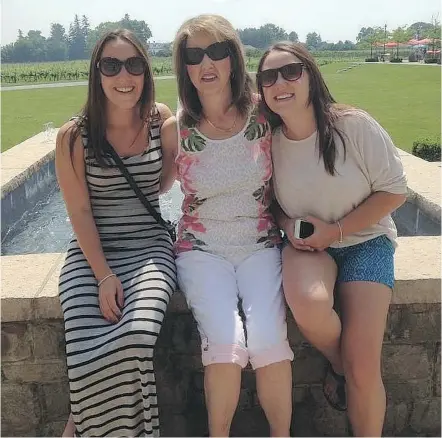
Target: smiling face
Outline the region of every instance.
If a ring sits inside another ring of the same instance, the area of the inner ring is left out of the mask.
[[[101,85],[104,93],[110,103],[115,106],[122,109],[132,109],[138,104],[143,90],[144,82],[144,74],[136,75],[131,75],[123,65],[120,72],[114,76],[105,76],[100,72]],[[135,47],[130,43],[120,38],[107,42],[99,59],[108,58],[115,58],[121,61],[124,61],[132,57],[140,57],[140,55]]]
[[[226,56],[224,59],[216,60],[211,59],[206,52],[200,64],[192,65],[186,65],[187,72],[192,83],[200,95],[212,95],[222,93],[228,90],[230,93],[230,86],[231,64],[230,56]],[[186,48],[199,48],[206,49],[213,44],[218,42],[214,37],[206,33],[198,32],[188,38],[186,44]]]
[[[284,79],[280,71],[278,75],[276,82],[272,85],[268,87],[262,87],[262,93],[268,107],[275,113],[281,116],[285,114],[307,110],[309,103],[309,75],[304,67],[301,75],[298,80],[291,81]],[[298,57],[291,53],[284,51],[276,50],[272,50],[264,60],[261,71],[272,69],[277,69],[289,64],[302,62]]]

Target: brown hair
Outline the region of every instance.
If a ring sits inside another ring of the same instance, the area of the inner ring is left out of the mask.
[[[106,97],[102,89],[100,73],[97,64],[100,59],[105,46],[108,42],[120,39],[130,43],[137,51],[139,55],[145,60],[146,66],[146,70],[144,74],[144,86],[139,100],[140,108],[140,119],[147,120],[151,117],[153,111],[155,99],[155,91],[152,71],[147,51],[141,42],[134,33],[126,29],[119,29],[105,33],[96,44],[93,50],[90,63],[87,100],[82,110],[70,137],[69,144],[71,156],[72,156],[75,142],[83,128],[85,128],[88,136],[88,145],[94,157],[101,167],[108,167],[108,162],[105,157],[104,149],[106,130]]]
[[[200,100],[196,89],[190,79],[184,59],[184,50],[186,47],[187,39],[197,33],[201,32],[215,37],[217,41],[227,41],[229,45],[230,57],[232,69],[230,82],[232,93],[232,105],[236,107],[242,115],[246,115],[250,110],[253,104],[253,83],[250,76],[246,70],[245,59],[241,42],[238,34],[229,21],[218,15],[200,15],[186,21],[180,28],[177,33],[174,43],[173,55],[175,71],[178,81],[178,89],[180,101],[183,108],[183,120],[186,125],[191,126],[197,123],[201,119],[202,108]]]
[[[347,110],[351,107],[337,105],[335,100],[332,96],[313,57],[304,46],[298,43],[284,42],[280,42],[270,47],[262,56],[258,66],[258,73],[262,71],[263,64],[268,55],[273,51],[287,52],[293,54],[304,64],[304,69],[309,73],[309,92],[308,105],[312,104],[316,121],[318,135],[319,157],[323,159],[326,171],[332,175],[336,174],[335,163],[337,156],[336,144],[334,134],[338,135],[342,143],[344,150],[344,158],[345,160],[346,150],[344,135],[336,126],[337,119],[343,110]],[[267,118],[273,130],[283,124],[281,117],[270,109],[264,100],[263,89],[258,77],[257,82],[257,86],[261,97],[260,101],[261,109]]]

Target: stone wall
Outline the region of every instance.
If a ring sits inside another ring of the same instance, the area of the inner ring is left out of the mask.
[[[65,359],[63,324],[61,318],[3,322],[2,327],[2,421],[1,432],[3,436],[56,436],[61,433],[69,412],[69,401]],[[439,303],[392,304],[384,340],[383,359],[383,370],[388,396],[388,408],[384,431],[384,436],[440,436],[440,328],[441,316]],[[202,436],[208,431],[203,392],[203,379],[198,332],[181,294],[177,293],[172,300],[157,348],[156,369],[163,436]],[[293,434],[297,436],[347,436],[349,432],[346,415],[330,408],[322,395],[321,380],[325,364],[321,355],[304,341],[291,317],[289,317],[289,340],[295,352],[295,360],[293,364],[294,392]],[[243,374],[240,402],[232,427],[232,436],[268,436],[268,426],[257,399],[254,374],[249,368]]]

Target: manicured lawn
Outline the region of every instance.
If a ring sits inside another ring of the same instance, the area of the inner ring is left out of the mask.
[[[2,135],[1,142],[2,152],[34,135],[43,130],[43,124],[52,121],[57,128],[80,111],[85,102],[87,90],[85,86],[72,87],[9,91],[1,93],[2,109],[1,131]],[[174,79],[156,81],[156,88],[157,100],[168,105],[172,110],[176,109],[177,98],[176,83]]]
[[[342,63],[334,63],[321,67],[328,85],[337,102],[355,105],[366,110],[376,118],[391,135],[397,146],[410,152],[414,140],[423,135],[436,135],[440,133],[441,119],[441,86],[440,67],[428,66],[378,65],[363,64],[344,72],[337,72],[350,64]],[[79,87],[10,91],[2,93],[2,151],[8,149],[42,130],[44,123],[52,121],[56,126],[60,126],[74,114],[78,112],[85,101],[86,87]],[[175,111],[177,98],[175,80],[156,80],[157,101],[166,103]]]
[[[439,135],[441,127],[441,68],[436,66],[400,65],[380,65],[364,64],[345,72],[337,73],[332,64],[323,67],[328,85],[333,95],[338,102],[357,106],[369,112],[389,133],[397,146],[406,151],[411,151],[413,141],[421,136],[434,135]]]

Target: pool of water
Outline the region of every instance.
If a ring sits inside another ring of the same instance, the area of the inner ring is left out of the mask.
[[[1,250],[1,255],[11,255],[64,252],[73,234],[71,224],[66,211],[64,202],[58,188],[54,188],[47,198],[37,204],[32,210],[27,212],[10,231],[8,235],[3,239]],[[160,197],[160,204],[163,217],[173,221],[179,219],[181,214],[181,205],[183,196],[177,182],[168,193]]]
[[[37,204],[32,210],[26,212],[23,216],[11,229],[2,242],[1,255],[9,255],[30,254],[64,252],[72,236],[73,232],[60,191],[56,185],[45,199]],[[415,228],[416,206],[407,201],[393,216],[397,227],[399,236],[426,235],[440,235],[440,223],[435,223],[421,214],[419,222],[419,229]],[[183,196],[178,183],[175,183],[171,190],[166,194],[160,197],[161,210],[164,218],[174,221],[180,219]]]

